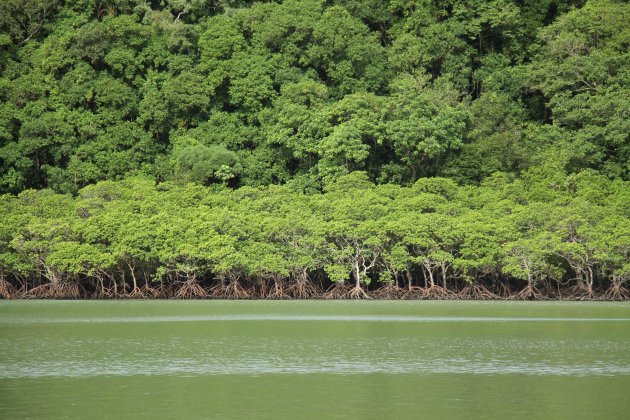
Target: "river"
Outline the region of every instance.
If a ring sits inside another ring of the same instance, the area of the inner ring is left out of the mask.
[[[586,302],[294,301],[0,301],[0,419],[202,419],[285,418],[289,419],[522,418],[578,419],[630,417],[630,305],[626,303]]]

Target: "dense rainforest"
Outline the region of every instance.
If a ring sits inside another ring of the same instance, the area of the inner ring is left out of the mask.
[[[289,0],[285,1],[193,0],[1,0],[0,17],[0,297],[45,297],[390,298],[629,299],[630,263],[630,4],[626,1],[604,0]]]

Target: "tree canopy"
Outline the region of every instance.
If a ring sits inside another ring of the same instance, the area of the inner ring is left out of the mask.
[[[39,288],[75,296],[85,290],[140,296],[156,290],[156,285],[182,286],[181,297],[206,295],[211,281],[217,296],[245,297],[247,282],[261,295],[304,297],[314,292],[315,284],[348,284],[349,290],[335,289],[334,296],[361,297],[377,284],[422,289],[436,297],[447,297],[451,288],[476,298],[521,284],[519,298],[542,297],[541,288],[563,284],[580,296],[591,296],[598,287],[610,297],[627,297],[629,225],[630,127],[630,3],[620,0],[461,1],[291,0],[280,1],[216,0],[6,0],[0,3],[0,258],[0,290]]]

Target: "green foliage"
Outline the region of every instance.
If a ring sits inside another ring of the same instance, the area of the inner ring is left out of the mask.
[[[418,275],[431,285],[494,279],[527,284],[530,291],[550,281],[572,281],[589,290],[598,284],[614,284],[617,297],[622,283],[629,280],[627,221],[630,210],[627,182],[630,168],[630,75],[630,5],[616,0],[535,1],[286,0],[281,2],[194,0],[139,1],[133,0],[72,1],[6,0],[0,2],[0,194],[0,216],[0,273],[10,273],[16,279],[96,279],[100,285],[115,278],[189,283],[208,276],[227,282],[237,278],[281,282],[303,280],[314,274],[335,282],[352,280],[358,289],[377,281],[412,284]]]
[[[239,175],[241,168],[236,154],[221,146],[212,146],[210,147],[200,145],[183,148],[179,156],[179,166],[180,170],[188,174],[191,180],[202,184],[206,184],[212,182],[226,182]]]
[[[630,250],[630,234],[627,181],[611,181],[589,170],[575,175],[557,175],[555,188],[545,194],[537,193],[538,182],[550,179],[531,172],[526,183],[497,175],[480,187],[460,187],[451,180],[442,178],[422,178],[412,186],[374,185],[365,172],[352,172],[327,185],[325,194],[305,195],[283,186],[232,189],[167,183],[157,185],[147,178],[131,178],[119,182],[106,181],[81,189],[76,198],[46,190],[27,190],[18,196],[6,195],[0,197],[4,223],[0,226],[0,272],[4,277],[45,284],[91,279],[104,284],[121,275],[130,284],[165,282],[172,285],[213,280],[224,282],[240,281],[305,284],[313,274],[333,283],[351,282],[357,291],[379,282],[416,287],[421,284],[430,289],[455,287],[463,281],[475,284],[501,281],[505,287],[525,287],[522,298],[539,296],[539,289],[569,284],[591,296],[596,288],[619,287],[629,280],[627,262]],[[200,164],[204,170],[226,150],[219,147],[187,146],[181,154],[181,162]]]
[[[27,188],[47,188],[75,194],[81,187],[101,180],[148,174],[161,181],[177,175],[169,161],[180,137],[191,137],[206,146],[222,145],[237,154],[241,169],[214,175],[220,169],[197,170],[195,180],[230,180],[230,186],[288,183],[302,190],[314,191],[353,171],[366,171],[373,182],[407,184],[427,176],[444,176],[476,185],[497,171],[518,175],[552,158],[569,173],[592,168],[610,177],[627,179],[629,157],[627,132],[628,54],[627,3],[608,0],[581,2],[520,2],[509,0],[462,2],[349,1],[219,2],[212,0],[176,0],[160,2],[102,1],[95,4],[9,0],[1,4],[0,29],[0,192],[18,193]]]
[[[627,112],[630,93],[630,81],[626,70],[630,64],[630,55],[627,48],[630,41],[630,32],[626,24],[630,16],[630,7],[626,2],[604,1],[590,1],[582,8],[563,15],[553,24],[541,31],[540,37],[542,44],[536,59],[530,66],[533,86],[544,93],[554,124],[564,129],[574,153],[574,165],[596,167],[609,175],[627,177],[630,156]]]

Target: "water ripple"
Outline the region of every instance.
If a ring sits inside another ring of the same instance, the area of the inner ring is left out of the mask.
[[[0,319],[0,324],[83,324],[122,323],[153,323],[176,322],[221,322],[244,321],[288,321],[341,322],[390,322],[401,323],[465,322],[482,323],[480,322],[496,323],[527,322],[630,322],[630,318],[604,318],[552,317],[473,317],[451,316],[402,316],[380,315],[268,315],[247,314],[243,315],[207,315],[177,316],[140,316],[80,318],[68,317],[53,318],[25,317]]]
[[[337,375],[382,374],[392,375],[403,374],[463,374],[486,375],[509,375],[513,374],[559,376],[607,376],[630,375],[630,366],[608,363],[600,363],[575,365],[535,363],[499,363],[495,361],[482,362],[457,358],[447,360],[415,361],[402,364],[392,360],[379,362],[360,360],[339,360],[326,363],[302,364],[271,363],[267,360],[258,360],[254,359],[233,364],[223,361],[212,363],[202,363],[189,359],[171,359],[146,363],[91,363],[71,362],[22,365],[0,365],[0,378],[27,378],[58,377],[77,378],[101,376],[151,376],[180,375],[193,376],[224,375],[267,375],[290,374],[333,374]]]

